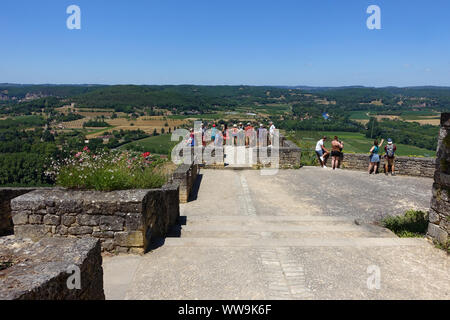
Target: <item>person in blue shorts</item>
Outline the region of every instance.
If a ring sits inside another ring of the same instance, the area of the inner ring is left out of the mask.
[[[373,168],[373,173],[376,174],[378,169],[378,166],[380,162],[380,158],[379,151],[382,146],[384,142],[384,139],[381,140],[381,144],[379,144],[377,138],[374,142],[374,144],[370,150],[370,158],[369,168],[368,170],[370,175],[371,173]]]

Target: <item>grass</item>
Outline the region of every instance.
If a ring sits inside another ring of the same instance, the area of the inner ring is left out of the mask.
[[[397,236],[402,237],[422,237],[426,234],[429,222],[428,218],[428,214],[421,211],[410,210],[405,213],[405,215],[403,216],[387,217],[382,221],[382,225],[387,228],[394,232]]]
[[[178,142],[171,141],[171,134],[166,134],[162,135],[154,136],[126,144],[120,147],[120,149],[132,150],[142,152],[150,152],[155,154],[168,155],[172,150]]]
[[[445,243],[444,244],[439,242],[435,240],[434,243],[435,247],[439,249],[443,250],[447,252],[447,254],[450,254],[450,239]]]
[[[367,115],[368,111],[354,111],[350,113],[350,120],[368,120],[371,118]]]
[[[336,134],[340,140],[344,142],[344,153],[367,153],[368,155],[370,149],[373,144],[373,139],[366,138],[364,134],[352,132],[332,132],[310,131],[297,131],[297,132],[287,134],[288,138],[295,142],[300,147],[305,151],[314,151],[317,141],[325,135],[329,138],[324,147],[331,150],[331,141]],[[436,156],[436,151],[424,149],[419,147],[401,144],[397,144],[397,150],[396,154],[399,156],[411,156],[434,157]],[[383,148],[386,144],[386,140]]]

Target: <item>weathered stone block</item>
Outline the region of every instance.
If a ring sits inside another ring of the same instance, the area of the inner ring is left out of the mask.
[[[31,239],[34,241],[37,241],[49,235],[51,235],[51,226],[39,225],[31,225],[27,224],[29,225],[15,225],[14,228],[14,233],[18,238]]]
[[[15,260],[20,262],[0,272],[0,300],[104,300],[102,260],[99,241],[95,239],[73,239],[61,238],[55,239],[47,238],[35,243],[25,240],[16,239],[12,237],[0,238],[0,256],[13,256]],[[81,289],[70,290],[67,285],[68,278],[71,274],[67,272],[74,266],[78,267],[81,272]]]
[[[124,220],[122,217],[114,216],[101,216],[100,219],[100,230],[105,231],[122,231],[124,226]]]
[[[93,228],[88,226],[73,226],[68,229],[68,233],[71,235],[81,235],[92,234],[93,230]]]
[[[120,203],[119,206],[119,211],[123,212],[132,213],[137,213],[142,212],[142,204],[140,203]]]
[[[57,199],[59,200],[55,202],[57,212],[60,214],[73,213],[78,213],[82,212],[83,201],[78,199],[74,199],[66,198],[64,199]]]
[[[75,223],[76,219],[76,217],[75,216],[65,215],[61,217],[61,222],[64,226],[68,227]]]
[[[14,225],[24,225],[28,223],[28,215],[27,213],[19,212],[13,212],[12,217]]]
[[[61,220],[61,217],[56,215],[45,215],[43,219],[44,224],[48,225],[52,225],[56,226],[60,224]]]
[[[441,243],[446,243],[448,238],[448,234],[447,231],[444,230],[438,226],[434,224],[430,223],[428,227],[428,235]]]
[[[68,235],[68,229],[69,229],[68,227],[63,225],[60,225],[56,227],[56,229],[55,233],[61,235]]]
[[[106,239],[108,240],[101,239],[102,242],[101,243],[103,249],[107,251],[113,251],[115,246],[114,244],[114,240],[112,239]]]
[[[438,198],[432,198],[431,204],[431,208],[435,210],[441,214],[448,216],[450,216],[450,206],[448,202],[441,200],[436,199]]]
[[[114,238],[114,231],[93,231],[92,236],[98,238],[110,238],[110,239]]]
[[[98,226],[100,223],[100,217],[98,216],[86,214],[81,214],[76,217],[76,219],[78,224],[84,226]]]
[[[431,208],[429,212],[429,221],[432,223],[436,224],[436,223],[438,224],[440,220],[440,216],[439,215],[435,210]]]
[[[128,213],[125,217],[125,225],[126,231],[142,231],[144,226],[143,221],[143,217],[141,213]]]
[[[33,214],[35,215],[30,215],[29,218],[29,223],[32,224],[42,224],[43,219],[44,218],[40,215]]]
[[[114,237],[114,241],[115,245],[123,247],[144,247],[144,241],[143,232],[139,231],[130,231],[128,232],[119,232],[115,233]]]

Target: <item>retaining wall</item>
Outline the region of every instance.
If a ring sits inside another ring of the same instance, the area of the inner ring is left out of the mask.
[[[426,177],[430,178],[434,176],[436,165],[436,158],[426,158],[404,157],[395,157],[395,170],[396,174],[413,176]],[[341,164],[341,169],[362,170],[367,171],[369,163],[369,154],[344,154]],[[383,156],[381,156],[381,161],[379,167],[379,172],[384,172],[384,165],[385,161]],[[330,162],[331,158],[327,161]]]
[[[433,238],[444,244],[449,240],[450,218],[450,113],[443,113],[441,116],[441,126],[438,143],[438,148],[436,166],[434,177],[433,194],[431,202],[431,207],[429,213],[429,222],[428,235]]]

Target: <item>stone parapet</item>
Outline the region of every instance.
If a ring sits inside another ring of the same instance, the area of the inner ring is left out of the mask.
[[[48,238],[35,242],[29,240],[17,239],[12,236],[0,238],[0,300],[104,300],[102,260],[100,242],[96,239],[72,239],[66,238],[62,239]]]
[[[82,238],[91,237],[99,239],[104,251],[119,253],[143,253],[153,241],[167,233],[170,227],[175,224],[179,216],[179,195],[178,186],[171,184],[159,189],[114,191],[109,192],[56,189],[36,190],[18,197],[11,201],[12,216],[15,236],[21,238],[29,238],[36,241],[44,237],[71,237]]]
[[[433,178],[436,166],[436,158],[401,157],[395,157],[395,170],[396,174],[403,175],[423,177]],[[369,154],[353,154],[345,153],[341,162],[341,169],[362,170],[367,171],[369,163]],[[381,160],[379,168],[379,172],[384,172],[384,168],[385,160],[383,156],[380,156]]]
[[[441,127],[439,135],[437,156],[436,167],[434,175],[433,195],[431,202],[431,207],[429,213],[429,220],[428,236],[444,244],[449,241],[450,217],[450,133],[450,113],[443,113],[441,116]]]

